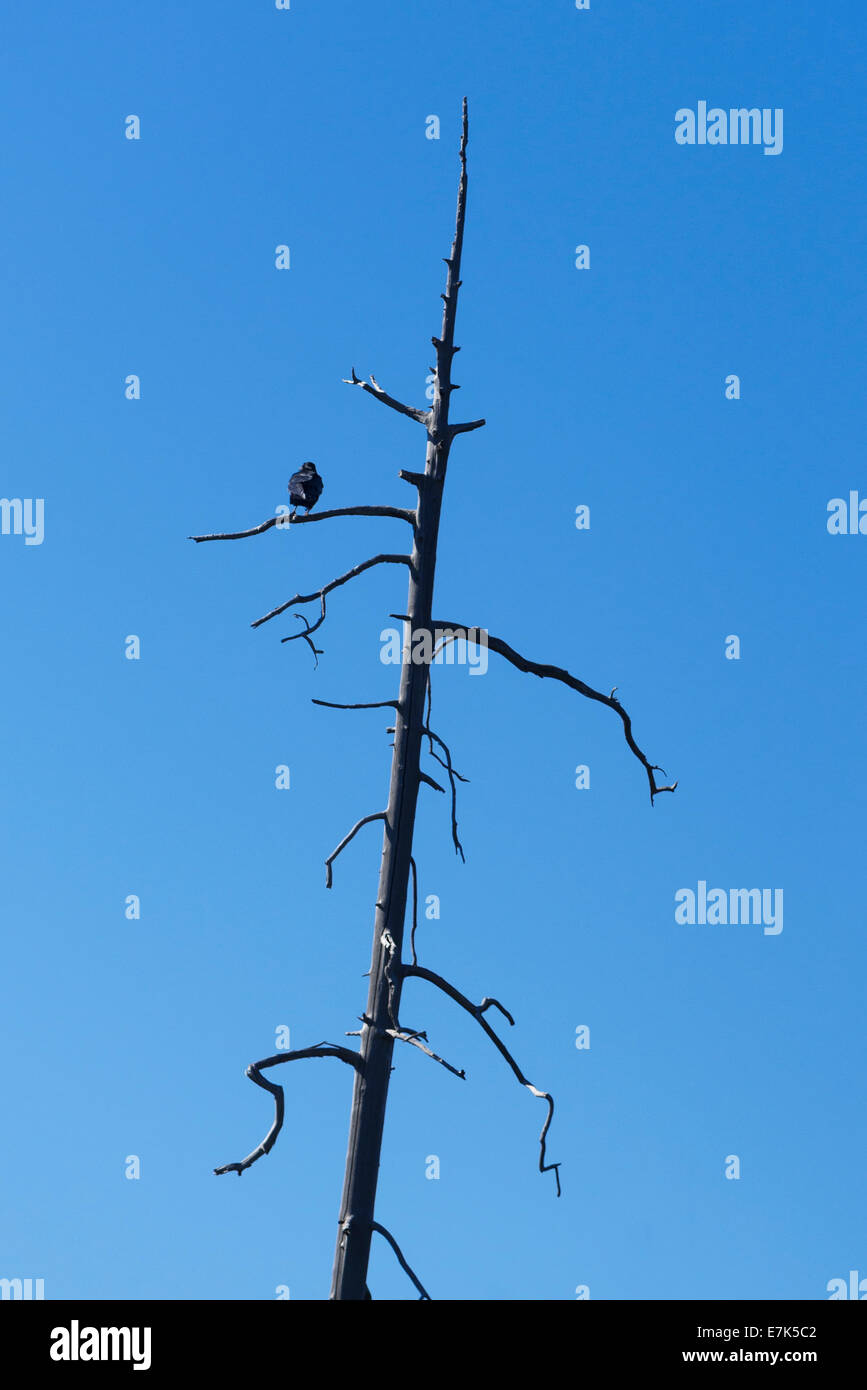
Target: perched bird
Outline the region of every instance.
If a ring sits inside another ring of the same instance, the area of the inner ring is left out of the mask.
[[[323,490],[323,481],[312,461],[307,461],[302,464],[301,469],[293,474],[289,481],[288,488],[293,509],[291,515],[294,519],[298,507],[305,507],[307,515],[319,499]]]

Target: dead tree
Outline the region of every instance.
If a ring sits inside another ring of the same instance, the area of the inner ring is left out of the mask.
[[[501,640],[466,624],[433,620],[433,596],[437,545],[447,464],[454,439],[484,425],[484,419],[451,423],[452,361],[459,348],[454,342],[467,197],[467,105],[464,99],[455,234],[447,264],[441,334],[434,338],[433,402],[427,410],[407,405],[388,394],[373,376],[364,381],[353,371],[346,381],[423,428],[426,438],[424,472],[400,471],[399,476],[416,489],[416,507],[354,506],[300,516],[276,516],[246,531],[192,537],[197,541],[232,540],[260,534],[273,527],[321,522],[342,516],[394,518],[412,528],[412,552],[376,554],[311,594],[297,594],[252,623],[255,628],[296,606],[319,602],[319,617],[312,623],[299,613],[304,629],[281,638],[283,642],[304,639],[319,664],[314,635],[326,620],[326,596],[376,565],[405,565],[410,579],[405,613],[391,615],[404,623],[404,644],[399,691],[394,700],[360,703],[312,702],[342,712],[386,708],[393,710],[393,752],[386,808],[361,817],[326,859],[326,886],[331,887],[334,861],[363,827],[378,820],[383,823],[383,849],[375,912],[368,996],[362,1022],[358,1051],[325,1042],[266,1058],[246,1068],[251,1081],[274,1095],[275,1117],[267,1136],[245,1159],[216,1168],[216,1173],[243,1172],[272,1149],[284,1121],[284,1089],[262,1074],[277,1065],[303,1059],[335,1057],[355,1071],[347,1156],[331,1291],[332,1300],[368,1299],[367,1274],[372,1233],[383,1235],[423,1298],[428,1297],[390,1233],[375,1220],[375,1200],[393,1052],[397,1042],[412,1044],[460,1078],[466,1075],[430,1049],[426,1033],[399,1022],[404,983],[421,981],[442,991],[479,1023],[522,1085],[547,1105],[539,1142],[539,1171],[552,1171],[560,1195],[559,1164],[547,1161],[546,1140],[554,1109],[553,1097],[530,1082],[486,1016],[494,1008],[512,1025],[512,1016],[497,999],[485,998],[477,1005],[441,975],[419,964],[416,952],[417,884],[413,839],[417,801],[422,784],[444,793],[444,786],[422,767],[423,754],[431,755],[443,770],[450,789],[453,843],[463,859],[456,814],[457,773],[447,744],[430,725],[430,662],[445,643],[466,639],[482,642],[521,671],[560,681],[587,698],[609,706],[622,721],[627,744],[647,773],[651,799],[677,785],[659,786],[654,775],[663,770],[650,763],[633,738],[631,720],[612,690],[607,696],[557,666],[530,661]],[[410,890],[412,894],[410,960],[405,960],[404,935]]]

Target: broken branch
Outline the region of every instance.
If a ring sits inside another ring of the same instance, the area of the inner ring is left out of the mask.
[[[398,475],[402,480],[409,482],[420,489],[428,483],[427,475],[408,470],[399,470]]]

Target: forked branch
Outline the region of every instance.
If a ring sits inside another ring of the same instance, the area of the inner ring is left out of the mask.
[[[367,382],[359,378],[352,367],[350,379],[343,379],[344,383],[359,386],[386,405],[424,425],[428,426],[430,419],[430,412],[408,406],[391,396],[382,389],[372,374]]]
[[[314,669],[318,668],[318,656],[323,653],[323,649],[317,648],[313,642],[311,634],[320,627],[324,621],[326,614],[325,598],[323,594],[321,605],[321,614],[316,623],[311,626],[306,615],[297,613],[292,616],[305,624],[305,629],[280,640],[284,642],[301,639],[305,640],[314,655]]]
[[[282,1052],[246,1067],[246,1074],[253,1082],[273,1095],[275,1102],[275,1118],[264,1140],[243,1161],[226,1164],[214,1170],[215,1174],[220,1175],[229,1172],[236,1172],[239,1176],[257,1160],[270,1152],[282,1128],[284,1116],[284,1088],[261,1075],[262,1070],[287,1062],[309,1058],[335,1057],[353,1067],[359,1072],[363,1071],[363,1061],[359,1054],[340,1046],[324,1042],[307,1048]]]

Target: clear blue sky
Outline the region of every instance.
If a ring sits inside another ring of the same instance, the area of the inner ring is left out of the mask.
[[[313,1],[85,6],[49,2],[9,12],[3,77],[4,497],[45,500],[44,543],[3,534],[3,1144],[0,1159],[0,1276],[44,1277],[46,1297],[267,1299],[327,1296],[343,1167],[352,1075],[335,1061],[287,1066],[287,1123],[274,1152],[239,1180],[210,1170],[250,1151],[270,1124],[271,1104],[242,1074],[288,1024],[294,1046],[342,1038],[364,1006],[381,831],[369,827],[341,858],[327,893],[322,860],[358,817],[384,804],[390,756],[383,712],[335,714],[309,700],[378,700],[395,693],[396,671],[379,663],[379,631],[405,602],[406,576],[383,566],[333,596],[316,672],[290,616],[252,632],[258,615],[405,538],[399,522],[341,520],[235,543],[193,547],[189,533],[249,527],[274,513],[300,460],[318,461],[328,506],[413,501],[396,470],[422,466],[423,432],[340,382],[352,366],[421,405],[454,216],[460,97],[470,97],[470,200],[460,309],[457,412],[489,424],[454,445],[439,550],[437,608],[621,696],[645,750],[681,783],[654,806],[612,712],[492,659],[484,679],[457,668],[434,674],[434,721],[471,783],[460,792],[465,867],[453,855],[444,800],[424,792],[416,845],[422,893],[440,896],[443,915],[420,930],[422,959],[475,998],[494,993],[517,1017],[508,1039],[527,1074],[558,1100],[548,1153],[562,1164],[563,1198],[536,1168],[542,1105],[520,1089],[478,1027],[422,984],[407,987],[403,1018],[469,1076],[463,1083],[407,1047],[393,1076],[378,1209],[434,1297],[569,1299],[586,1283],[593,1298],[823,1298],[828,1280],[867,1267],[864,1182],[864,577],[867,537],[828,535],[827,501],[867,487],[864,459],[864,15],[854,2],[823,9],[795,0],[613,5]],[[784,150],[677,145],[674,112],[699,104],[784,109]],[[784,929],[676,924],[674,893],[699,884],[784,889]],[[374,1297],[413,1297],[388,1248],[377,1244],[370,1278]],[[141,895],[141,920],[124,918],[126,895]],[[590,270],[574,268],[575,245],[591,246]],[[574,529],[577,505],[591,506],[590,531]],[[123,397],[129,373],[141,376],[141,400]],[[273,267],[280,243],[291,246],[291,271]],[[141,660],[124,659],[128,634],[141,637]],[[576,765],[590,765],[590,790],[574,788]],[[140,1156],[141,1180],[124,1178],[126,1156]],[[427,115],[440,115],[441,140],[425,139]],[[124,138],[127,115],[140,116],[141,140]]]

